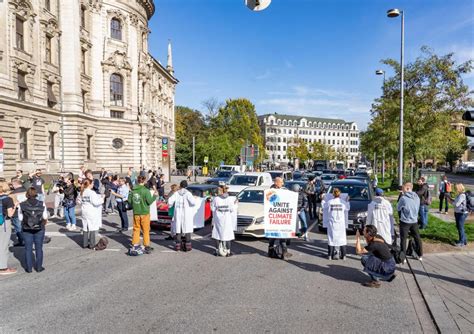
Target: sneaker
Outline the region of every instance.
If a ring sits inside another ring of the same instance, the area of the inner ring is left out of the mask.
[[[395,274],[393,274],[387,281],[387,282],[391,282],[395,279],[397,275]]]
[[[39,273],[45,270],[45,268],[43,267],[39,267],[41,268],[37,268],[36,271]]]
[[[418,257],[419,262],[420,261],[423,261],[422,257]]]
[[[55,219],[60,218],[56,215],[53,215],[49,218],[51,219]]]
[[[17,270],[16,268],[7,268],[3,269],[0,269],[0,275],[7,275],[14,274],[18,271]]]
[[[448,212],[444,212],[445,215],[448,215]]]
[[[379,281],[369,281],[371,282],[366,282],[362,284],[363,286],[373,288],[380,288],[381,284]]]
[[[283,259],[286,260],[287,260],[293,256],[293,254],[286,251],[286,252],[283,253]]]
[[[69,222],[66,226],[66,229],[69,230],[71,229],[71,225]]]
[[[154,249],[154,248],[149,246],[145,246],[144,250],[144,254],[151,254]]]
[[[408,262],[407,261],[405,258],[402,263],[402,265],[404,265]]]
[[[72,225],[71,224],[70,231],[76,231],[77,230],[76,225]]]
[[[346,256],[344,256],[339,258],[344,261],[346,260]]]
[[[332,260],[332,258],[329,254],[327,258],[329,259],[327,260]]]

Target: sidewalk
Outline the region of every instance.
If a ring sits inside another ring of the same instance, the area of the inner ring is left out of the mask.
[[[423,262],[415,260],[409,260],[409,265],[413,273],[432,316],[438,328],[441,333],[472,333],[474,329],[474,252],[462,252],[460,253],[448,253],[428,254],[423,257]]]

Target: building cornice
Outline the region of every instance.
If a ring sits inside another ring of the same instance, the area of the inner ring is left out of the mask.
[[[155,8],[154,1],[152,0],[138,0],[138,1],[144,8],[147,14],[147,18],[149,21],[154,14],[155,10]]]
[[[153,62],[164,76],[168,78],[169,80],[175,84],[176,84],[180,81],[172,75],[165,67],[161,64],[149,53],[148,55],[152,58]]]

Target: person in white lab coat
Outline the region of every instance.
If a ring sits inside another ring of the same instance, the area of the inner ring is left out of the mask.
[[[235,210],[235,202],[227,193],[228,187],[222,184],[219,188],[219,196],[215,197],[211,203],[211,209],[213,216],[212,222],[213,226],[212,234],[212,238],[217,241],[216,251],[215,256],[231,256],[230,246],[231,242],[235,238],[233,229],[235,224],[233,220],[236,216],[232,214]]]
[[[83,229],[83,248],[87,248],[94,249],[96,245],[96,237],[99,230],[102,225],[102,206],[104,202],[104,197],[96,193],[93,189],[93,182],[88,179],[85,179],[82,184],[81,191],[78,202],[81,206]]]
[[[183,180],[180,184],[180,189],[171,196],[168,201],[169,208],[170,207],[174,206],[174,213],[171,225],[171,232],[175,239],[175,250],[179,252],[182,248],[182,234],[185,234],[185,244],[184,251],[192,251],[191,236],[194,229],[194,219],[195,211],[192,207],[196,206],[196,200],[192,194],[186,189],[188,185],[187,181]]]
[[[382,237],[387,244],[392,244],[392,235],[394,235],[394,224],[393,209],[391,203],[383,197],[383,190],[378,187],[375,191],[376,196],[373,200],[368,206],[368,212],[366,221],[366,225],[374,225],[378,231],[378,235]]]
[[[346,213],[350,210],[350,206],[349,202],[340,198],[341,193],[338,188],[334,188],[333,193],[334,198],[329,200],[324,203],[324,213],[327,214],[327,223],[328,251],[328,259],[336,260],[336,251],[335,247],[339,247],[340,251],[340,259],[345,259],[346,255],[346,247],[347,243],[346,232],[346,227],[348,226],[347,215]]]

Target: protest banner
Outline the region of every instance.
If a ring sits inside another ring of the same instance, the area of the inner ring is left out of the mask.
[[[298,193],[283,189],[266,189],[264,195],[264,215],[265,237],[270,238],[281,238],[286,239],[291,238],[295,238],[296,224],[298,218],[297,215]]]

